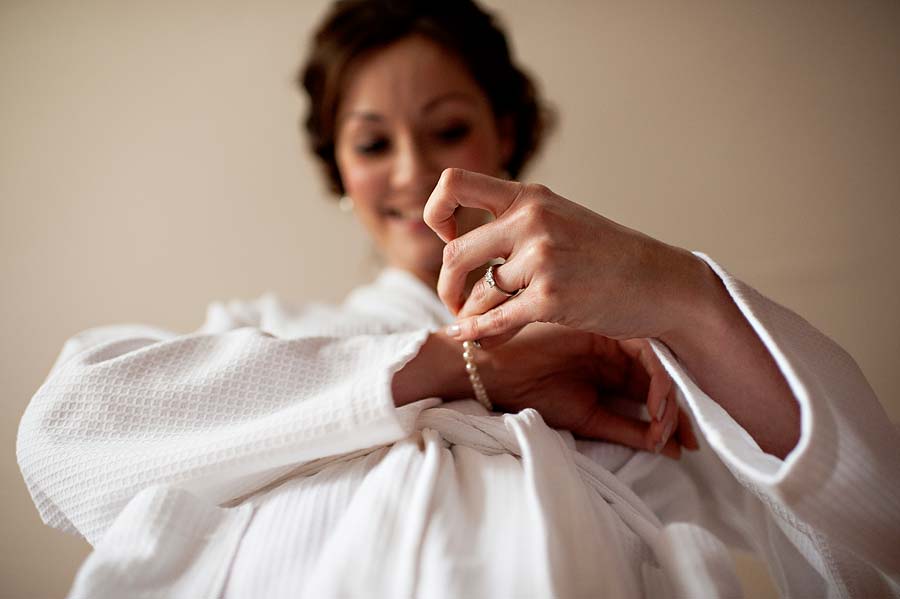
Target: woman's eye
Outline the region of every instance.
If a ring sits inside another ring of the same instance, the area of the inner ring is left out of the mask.
[[[439,130],[437,135],[440,140],[447,142],[454,142],[463,139],[470,132],[470,127],[466,124],[458,124]]]
[[[360,154],[367,155],[371,155],[380,153],[387,149],[388,145],[388,141],[382,137],[363,144],[359,144],[355,146],[355,151]]]

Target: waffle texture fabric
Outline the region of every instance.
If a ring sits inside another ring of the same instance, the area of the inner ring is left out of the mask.
[[[694,420],[703,448],[676,461],[606,443],[580,440],[546,426],[536,411],[491,415],[475,401],[447,402],[433,397],[396,409],[390,393],[391,376],[416,354],[429,333],[453,320],[432,291],[406,272],[390,269],[338,305],[289,306],[270,294],[251,302],[212,303],[202,329],[187,335],[145,326],[131,325],[94,328],[70,339],[21,420],[17,446],[18,462],[41,517],[50,525],[85,537],[95,547],[73,583],[70,597],[437,597],[738,596],[740,591],[727,546],[752,550],[765,560],[777,586],[785,596],[870,597],[897,593],[900,567],[900,438],[856,364],[844,351],[801,318],[738,281],[701,253],[715,271],[782,371],[802,410],[800,443],[783,461],[761,451],[749,434],[700,388],[663,344],[652,345],[678,386],[679,400]]]

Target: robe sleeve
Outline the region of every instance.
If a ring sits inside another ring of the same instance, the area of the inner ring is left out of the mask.
[[[801,435],[798,444],[783,461],[762,451],[750,435],[696,384],[663,344],[653,341],[654,348],[675,381],[703,437],[737,482],[764,504],[769,522],[774,521],[793,545],[794,558],[803,554],[826,579],[850,581],[866,578],[859,572],[841,572],[849,568],[873,568],[896,581],[900,574],[900,437],[856,363],[844,350],[796,314],[766,298],[725,271],[709,257],[698,253],[714,270],[779,367],[801,409]],[[741,506],[725,506],[722,513],[737,514]],[[750,514],[747,522],[764,522],[756,514]],[[783,550],[778,557],[788,560]]]
[[[393,406],[391,376],[418,352],[430,332],[424,329],[394,334],[366,334],[337,337],[278,338],[259,329],[259,314],[253,305],[211,305],[204,327],[186,336],[151,327],[128,325],[91,329],[67,341],[49,376],[31,400],[19,425],[16,456],[26,484],[45,524],[82,535],[94,545],[128,501],[142,489],[156,485],[177,486],[220,505],[254,489],[299,463],[391,442],[406,436],[411,421]]]

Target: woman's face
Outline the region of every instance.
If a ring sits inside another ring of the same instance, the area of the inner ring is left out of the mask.
[[[423,209],[444,168],[457,167],[497,176],[511,151],[511,139],[501,133],[487,97],[456,56],[424,37],[414,34],[359,60],[348,76],[337,113],[336,158],[345,191],[354,202],[354,212],[373,238],[389,264],[412,272],[424,280],[435,280],[442,261],[443,241],[423,223]],[[465,210],[457,211],[461,233],[483,222],[484,212]]]

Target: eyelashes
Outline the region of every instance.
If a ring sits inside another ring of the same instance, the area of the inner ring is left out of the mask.
[[[385,138],[380,138],[364,144],[357,145],[354,149],[358,154],[365,155],[372,155],[381,153],[388,148],[388,140]]]
[[[451,142],[463,139],[470,133],[470,127],[466,124],[458,124],[440,130],[437,134],[438,138],[446,142]]]
[[[461,141],[468,137],[471,131],[471,125],[464,123],[459,123],[438,130],[432,134],[433,139],[440,144],[445,145],[452,145]],[[358,154],[364,156],[374,156],[386,153],[391,147],[391,143],[388,137],[378,137],[368,141],[354,146],[354,151]]]

